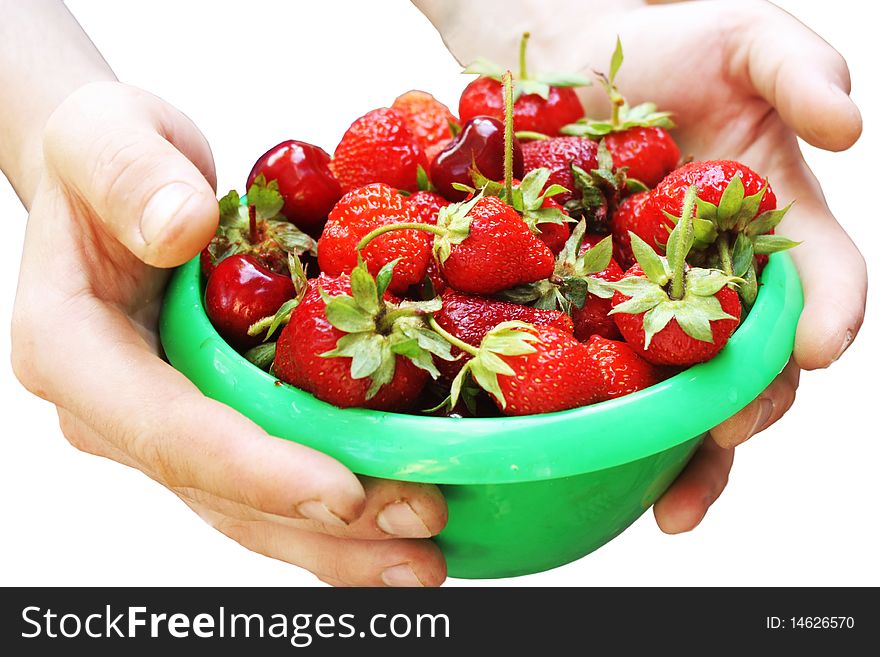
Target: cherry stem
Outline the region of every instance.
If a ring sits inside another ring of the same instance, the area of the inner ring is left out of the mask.
[[[723,233],[718,236],[716,243],[723,270],[728,276],[734,276],[732,259],[729,241],[726,234]]]
[[[677,237],[677,247],[675,251],[675,261],[670,263],[672,270],[670,298],[674,300],[683,299],[685,290],[685,264],[688,253],[688,247],[692,241],[694,229],[693,224],[693,211],[696,203],[697,189],[695,185],[691,185],[687,190],[684,199],[681,217],[679,221],[680,227]]]
[[[452,345],[469,354],[472,356],[477,356],[479,352],[479,349],[461,340],[448,332],[440,326],[432,315],[429,317],[428,322],[432,329]]]
[[[513,95],[512,74],[508,69],[503,75],[502,80],[504,95],[505,112],[504,133],[504,180],[506,199],[508,203],[512,203],[513,155]]]
[[[520,75],[519,79],[523,80],[527,79],[526,54],[527,43],[530,37],[530,32],[524,32],[521,39],[519,51],[519,59]]]
[[[249,239],[252,244],[255,244],[257,241],[257,230],[256,205],[249,205],[248,209],[249,217]]]
[[[356,247],[356,251],[362,251],[373,239],[389,232],[400,230],[420,230],[442,236],[446,235],[446,231],[434,225],[414,222],[404,222],[381,226],[371,231],[360,240]]]

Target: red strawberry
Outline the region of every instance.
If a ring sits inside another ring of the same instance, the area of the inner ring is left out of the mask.
[[[649,187],[653,187],[670,171],[675,168],[680,158],[680,150],[667,130],[674,127],[669,112],[658,112],[654,103],[643,103],[634,107],[630,107],[615,85],[615,78],[624,59],[619,37],[612,57],[608,75],[596,73],[608,96],[612,107],[612,114],[609,120],[597,121],[584,118],[575,123],[565,126],[560,130],[565,134],[586,136],[598,140],[604,140],[612,158],[614,168],[628,167],[627,176],[637,180]]]
[[[696,248],[691,254],[690,263],[719,268],[746,281],[738,288],[745,307],[750,307],[757,293],[757,274],[766,255],[795,246],[795,242],[774,234],[774,228],[782,219],[789,208],[776,209],[777,200],[767,181],[747,166],[735,161],[719,160],[690,163],[672,172],[651,192],[650,200],[640,210],[631,230],[653,246],[665,244],[672,222],[666,213],[674,216],[689,186],[695,185],[698,195],[695,223]]]
[[[635,313],[617,312],[614,317],[620,331],[627,342],[635,347],[646,360],[659,365],[688,366],[709,360],[719,352],[739,325],[741,306],[737,292],[725,284],[711,296],[718,300],[720,312],[712,315],[708,323],[711,329],[703,340],[686,333],[677,319],[673,317],[649,339],[644,324],[646,311]],[[637,277],[649,282],[642,268],[637,264],[627,271],[622,281],[630,277]],[[612,300],[615,310],[633,297],[616,291]]]
[[[411,408],[416,402],[429,376],[439,375],[433,364],[432,354],[449,360],[449,344],[427,327],[424,316],[440,308],[438,300],[401,307],[383,290],[390,276],[390,267],[384,268],[374,280],[363,267],[357,267],[350,277],[344,274],[334,278],[323,274],[311,280],[303,299],[293,311],[277,343],[274,371],[278,378],[313,394],[320,399],[341,407],[358,406],[380,410],[401,411]]]
[[[205,310],[215,328],[226,341],[236,348],[242,350],[255,346],[262,340],[259,336],[249,336],[248,328],[262,318],[273,314],[287,301],[296,296],[296,289],[290,277],[277,274],[260,265],[251,255],[232,255],[218,264],[208,280],[205,293]]]
[[[620,338],[620,333],[613,317],[609,316],[612,306],[611,299],[598,296],[596,294],[588,293],[582,307],[573,306],[571,310],[571,315],[574,326],[574,334],[577,339],[583,342],[587,341],[591,336],[598,335],[608,339]],[[606,268],[591,275],[596,278],[610,282],[616,281],[623,277],[623,272],[617,263],[612,258]],[[585,240],[580,253],[585,254],[592,246]]]
[[[248,206],[242,205],[237,191],[233,190],[219,200],[219,222],[217,232],[209,244],[200,254],[201,269],[206,277],[211,275],[217,265],[226,258],[238,254],[251,255],[258,263],[272,271],[286,276],[290,274],[288,267],[288,255],[317,255],[317,245],[314,239],[301,231],[279,214],[284,204],[277,181],[268,182],[259,174],[248,189]]]
[[[563,248],[570,235],[569,225],[566,223],[557,223],[550,222],[537,224],[540,239],[544,242],[554,255],[558,254]],[[568,215],[560,204],[553,198],[546,197],[542,203],[541,208],[546,209],[554,209],[567,218]]]
[[[410,195],[407,199],[407,203],[419,218],[417,220],[427,224],[436,225],[437,221],[437,217],[441,208],[448,206],[451,203],[438,194],[430,191],[420,191]]]
[[[528,141],[522,144],[524,167],[526,172],[541,168],[547,168],[551,172],[547,184],[557,184],[569,190],[554,197],[556,201],[563,205],[578,195],[571,167],[572,163],[587,172],[597,168],[597,143],[585,137],[565,136],[542,140]]]
[[[555,136],[563,125],[577,120],[584,115],[584,110],[573,88],[589,84],[589,80],[573,74],[550,74],[529,76],[526,69],[525,50],[529,35],[524,33],[520,48],[520,71],[514,91],[514,130],[519,131],[529,131]],[[463,122],[480,115],[490,116],[504,120],[504,103],[501,79],[504,69],[484,59],[479,59],[465,68],[465,73],[476,73],[482,75],[467,86],[462,94],[459,105],[459,115]]]
[[[615,168],[628,167],[627,176],[641,182],[649,188],[655,187],[663,178],[677,166],[681,156],[680,149],[665,128],[656,126],[636,126],[625,130],[608,133],[604,138],[612,157]]]
[[[318,244],[318,260],[321,270],[330,277],[351,272],[358,263],[358,243],[372,230],[385,225],[414,222],[418,219],[406,198],[386,184],[376,183],[353,190],[345,195],[331,211]],[[411,286],[422,282],[431,256],[430,237],[425,233],[413,230],[399,230],[380,236],[363,249],[361,253],[370,273],[374,275],[387,263],[399,258],[390,286],[392,292],[403,293]]]
[[[516,100],[514,107],[514,127],[516,131],[524,131],[535,132],[547,135],[556,135],[563,126],[576,121],[585,114],[579,99],[573,89],[553,86],[549,86],[546,99],[537,93],[525,93]],[[478,116],[489,116],[501,119],[504,111],[502,85],[499,81],[488,77],[479,77],[468,85],[463,92],[459,104],[459,112],[462,122]]]
[[[419,191],[408,198],[408,204],[418,217],[420,221],[427,224],[436,225],[439,212],[441,208],[450,205],[448,201],[438,194],[428,191]],[[433,288],[433,292],[430,296],[442,293],[446,288],[446,282],[439,265],[432,256],[428,263],[426,274]]]
[[[488,392],[502,412],[508,415],[526,415],[559,411],[594,403],[601,385],[598,371],[584,346],[567,331],[551,326],[536,327],[522,322],[503,322],[486,334],[478,349],[459,341],[473,357],[467,362],[453,382],[450,401],[454,407],[464,381],[469,375]]]
[[[623,337],[648,361],[661,365],[686,366],[712,359],[724,345],[740,323],[741,307],[738,294],[729,284],[737,279],[718,270],[687,268],[685,260],[694,242],[694,222],[692,214],[697,198],[697,188],[693,185],[687,191],[678,223],[669,238],[668,247],[670,258],[668,262],[656,254],[650,245],[631,232],[631,243],[637,262],[620,281],[604,284],[614,290],[612,313]]]
[[[346,192],[376,182],[385,183],[393,188],[414,191],[418,191],[417,174],[419,166],[426,168],[428,164],[426,157],[416,138],[410,131],[403,116],[394,109],[382,108],[371,111],[355,121],[346,132],[336,149],[330,168]]]
[[[284,201],[281,211],[285,218],[294,223],[301,229],[311,234],[318,235],[329,212],[342,195],[342,189],[329,168],[330,156],[321,148],[301,141],[287,140],[273,147],[257,160],[248,176],[247,187],[251,187],[260,174],[268,181],[277,181],[279,192]]]
[[[625,342],[618,341],[595,335],[585,344],[585,348],[600,373],[601,384],[597,393],[597,401],[603,401],[623,396],[650,387],[663,379],[663,373],[659,368],[640,357],[636,351]]]
[[[521,321],[537,326],[553,326],[570,334],[573,330],[572,321],[566,314],[553,310],[544,310],[509,302],[493,300],[482,297],[463,294],[447,288],[442,296],[443,308],[434,316],[439,325],[451,334],[476,348],[489,331],[505,321]],[[470,356],[462,353],[460,349],[453,347],[452,355],[460,358],[454,361],[437,361],[438,368],[445,378],[453,379]]]
[[[650,192],[644,191],[628,197],[622,201],[612,216],[610,225],[614,240],[614,257],[624,267],[629,268],[635,262],[630,245],[629,233],[633,232],[651,245],[658,237],[655,232],[658,227],[653,214],[648,212],[644,208],[650,197]],[[662,244],[666,242],[669,232],[663,227]]]
[[[460,292],[482,295],[490,295],[514,286],[548,278],[553,273],[554,257],[549,248],[534,234],[516,211],[498,198],[479,196],[464,204],[450,206],[441,212],[437,226],[445,231],[445,235],[435,238],[434,250],[448,284]]]
[[[434,98],[431,94],[421,91],[413,90],[402,95],[393,102],[392,108],[401,114],[409,130],[425,154],[428,163],[432,162],[436,156],[454,136],[452,132],[452,125],[458,125],[458,121],[446,106]]]

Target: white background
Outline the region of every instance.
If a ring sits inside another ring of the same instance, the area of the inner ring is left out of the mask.
[[[360,2],[189,2],[152,0],[120,3],[70,1],[69,6],[123,81],[151,90],[182,109],[199,125],[213,146],[221,192],[242,184],[255,158],[277,141],[293,137],[319,144],[331,152],[345,128],[355,118],[413,87],[429,90],[455,110],[465,79],[429,23],[404,0]],[[871,294],[863,331],[843,360],[827,371],[804,374],[796,405],[783,420],[739,450],[728,489],[696,531],[672,538],[659,533],[649,512],[626,533],[591,556],[548,573],[485,584],[506,585],[880,585],[877,489],[880,437],[876,422],[878,349],[877,294]],[[309,585],[318,581],[305,571],[251,553],[210,529],[171,494],[140,474],[111,462],[82,454],[69,447],[57,428],[54,408],[24,391],[13,377],[7,358],[0,368],[2,414],[0,583],[7,585]],[[855,98],[866,123],[861,142],[844,154],[830,154],[807,149],[808,160],[822,182],[831,207],[866,254],[871,275],[878,274],[876,251],[880,244],[876,181],[879,146],[876,28],[855,0],[779,2],[841,51],[851,65]],[[0,186],[0,214],[4,218],[6,256],[0,259],[0,324],[8,327],[26,216],[4,180]],[[8,330],[1,331],[0,352],[9,354]]]

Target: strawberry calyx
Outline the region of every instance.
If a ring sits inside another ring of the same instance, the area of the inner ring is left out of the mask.
[[[716,269],[687,267],[686,259],[694,243],[693,214],[697,191],[695,186],[691,186],[686,193],[681,217],[670,237],[665,258],[657,254],[653,248],[632,232],[630,236],[634,255],[645,276],[629,276],[615,282],[600,281],[596,282],[630,298],[615,306],[610,313],[644,314],[645,350],[649,345],[654,335],[665,328],[673,318],[687,335],[697,340],[713,343],[713,336],[710,321],[735,318],[724,311],[715,295],[725,286],[742,283],[743,279]]]
[[[285,254],[300,256],[306,254],[317,256],[317,241],[300,230],[292,223],[286,220],[281,212],[284,202],[278,190],[277,180],[268,182],[261,173],[249,188],[246,197],[241,197],[236,190],[231,190],[219,200],[219,222],[217,232],[207,247],[207,252],[211,262],[215,266],[229,256],[239,254],[251,254],[272,271],[283,274],[289,274],[288,263]]]
[[[597,151],[597,167],[588,172],[572,162],[570,166],[576,189],[581,193],[580,198],[570,199],[565,206],[566,211],[573,217],[583,217],[589,221],[591,232],[602,233],[608,232],[608,206],[616,207],[620,200],[627,195],[644,191],[648,189],[643,183],[627,176],[628,167],[614,168],[613,159],[603,139],[599,143]]]
[[[602,298],[610,298],[614,293],[601,280],[593,276],[607,268],[611,261],[613,245],[611,236],[606,237],[593,247],[581,253],[584,237],[586,233],[586,222],[582,219],[571,233],[563,248],[557,256],[554,273],[550,278],[503,291],[498,295],[501,299],[517,303],[532,305],[536,308],[554,310],[558,308],[570,315],[574,308],[582,309],[589,293]]]
[[[768,255],[795,247],[800,243],[772,233],[791,207],[792,203],[783,208],[758,213],[761,202],[768,188],[767,183],[755,194],[746,196],[741,174],[737,172],[724,189],[717,205],[697,198],[693,222],[695,238],[693,252],[690,259],[694,264],[703,264],[722,270],[728,275],[744,279],[738,290],[746,309],[754,304],[757,293],[757,262],[755,256]],[[669,213],[663,212],[674,224],[680,219]]]
[[[607,93],[612,109],[611,117],[607,120],[599,121],[585,117],[560,129],[562,134],[599,138],[614,132],[622,132],[635,127],[658,127],[669,129],[676,127],[671,118],[671,112],[658,111],[655,103],[647,102],[631,107],[616,86],[615,79],[624,59],[621,42],[618,36],[607,75],[599,71],[593,72]]]
[[[393,379],[398,355],[408,359],[416,366],[426,371],[435,379],[441,375],[434,364],[433,355],[445,360],[454,360],[449,342],[430,328],[428,322],[429,314],[441,310],[442,302],[439,297],[425,301],[393,301],[386,298],[385,294],[392,277],[397,260],[384,265],[374,280],[362,260],[352,271],[350,278],[352,294],[331,296],[319,290],[326,305],[326,318],[333,326],[344,333],[332,350],[322,353],[321,357],[351,357],[350,375],[353,379],[370,378],[370,385],[365,398],[372,399],[382,387]]]
[[[526,51],[530,33],[524,32],[520,41],[519,58],[520,71],[514,82],[513,95],[514,102],[524,94],[535,94],[547,101],[551,87],[577,87],[590,86],[593,81],[576,73],[556,72],[544,72],[537,74],[529,75],[527,67]],[[503,67],[485,58],[479,57],[465,67],[463,74],[476,74],[501,82],[505,71]]]
[[[429,324],[435,331],[453,345],[472,356],[452,381],[448,401],[442,402],[438,408],[448,403],[452,408],[456,405],[468,378],[472,379],[479,387],[488,392],[497,399],[503,410],[507,405],[498,380],[498,376],[512,376],[516,373],[500,356],[517,356],[537,352],[536,347],[532,343],[540,341],[533,325],[520,321],[508,321],[500,323],[486,334],[482,340],[479,347],[475,347],[457,338],[443,329],[432,317]]]

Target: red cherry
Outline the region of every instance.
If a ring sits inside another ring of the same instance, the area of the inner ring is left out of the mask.
[[[304,231],[314,235],[318,235],[329,212],[342,195],[342,188],[329,169],[330,155],[321,148],[301,141],[287,140],[273,147],[257,160],[248,176],[247,187],[251,186],[258,175],[263,174],[267,181],[277,180],[279,191],[285,202],[282,211],[284,216]]]
[[[450,201],[459,201],[466,198],[466,193],[455,189],[452,185],[454,182],[472,186],[473,182],[470,173],[472,165],[476,164],[477,169],[490,180],[502,180],[504,176],[504,124],[497,119],[485,116],[479,116],[471,119],[464,124],[460,133],[433,161],[430,172],[430,179],[440,194]],[[518,141],[514,136],[513,143],[513,177],[522,178],[524,174],[522,149]]]
[[[207,313],[216,330],[234,347],[244,350],[259,344],[263,338],[248,336],[247,331],[252,324],[260,319],[274,314],[284,302],[297,295],[292,280],[288,277],[274,273],[257,263],[250,255],[233,255],[221,261],[216,267],[208,280],[205,296],[205,305]]]

